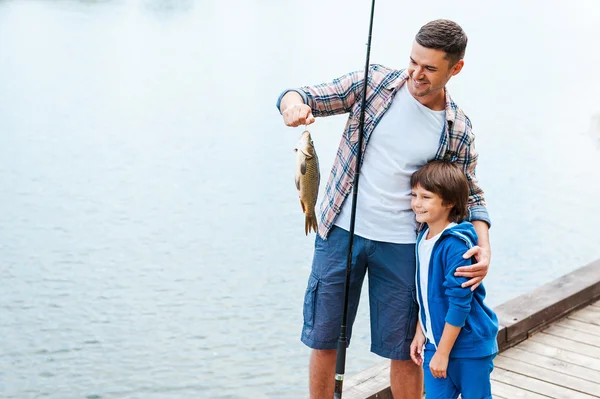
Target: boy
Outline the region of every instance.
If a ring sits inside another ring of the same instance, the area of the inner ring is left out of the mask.
[[[415,172],[411,178],[411,206],[416,215],[416,221],[427,225],[417,238],[416,250],[417,258],[416,284],[419,313],[416,332],[410,348],[411,358],[416,364],[424,366],[425,388],[427,399],[442,398],[456,398],[461,394],[463,399],[480,399],[491,398],[490,374],[493,369],[493,359],[498,351],[496,337],[498,330],[497,316],[484,304],[485,288],[480,284],[474,291],[461,285],[468,279],[454,276],[456,268],[470,264],[471,259],[462,259],[465,250],[475,245],[478,239],[473,225],[466,221],[469,190],[468,182],[464,174],[456,165],[441,161],[431,161]]]

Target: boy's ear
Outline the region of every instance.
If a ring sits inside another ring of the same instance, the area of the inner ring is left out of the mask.
[[[445,203],[443,204],[446,208],[450,209],[453,208],[456,204],[454,203]]]

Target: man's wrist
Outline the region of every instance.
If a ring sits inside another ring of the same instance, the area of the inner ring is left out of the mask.
[[[289,89],[282,93],[277,101],[276,105],[281,114],[288,108],[293,105],[300,104],[306,104],[306,99],[298,90],[294,89]]]

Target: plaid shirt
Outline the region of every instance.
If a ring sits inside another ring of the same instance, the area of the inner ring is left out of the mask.
[[[326,187],[325,194],[321,203],[321,219],[319,225],[319,235],[325,240],[345,200],[352,191],[358,145],[359,122],[364,70],[347,74],[328,83],[312,86],[305,86],[295,90],[303,97],[305,104],[310,106],[315,117],[350,113]],[[446,89],[446,120],[435,159],[458,163],[464,171],[469,183],[470,194],[469,198],[470,220],[483,220],[490,224],[485,205],[484,194],[477,182],[475,171],[478,155],[475,149],[473,134],[470,121],[464,113],[453,101]],[[365,149],[375,127],[391,104],[395,94],[408,78],[407,70],[395,70],[375,64],[370,66],[364,126],[363,150],[361,160],[361,166],[364,159]],[[277,104],[278,108],[282,97],[289,90],[285,90],[281,95]]]

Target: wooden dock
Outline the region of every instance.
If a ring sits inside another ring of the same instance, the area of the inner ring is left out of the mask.
[[[500,353],[494,361],[495,368],[492,374],[492,390],[494,398],[505,399],[520,398],[543,399],[553,398],[584,399],[600,398],[600,302],[596,302],[580,310],[571,313],[567,317],[532,335],[526,340]]]
[[[587,399],[600,398],[600,259],[537,289],[507,302],[495,308],[500,324],[498,339],[500,352],[494,361],[495,368],[492,374],[492,389],[494,398],[503,399],[523,398],[532,399]],[[393,399],[389,386],[389,362],[385,361],[349,378],[345,385],[343,398],[348,399]]]

